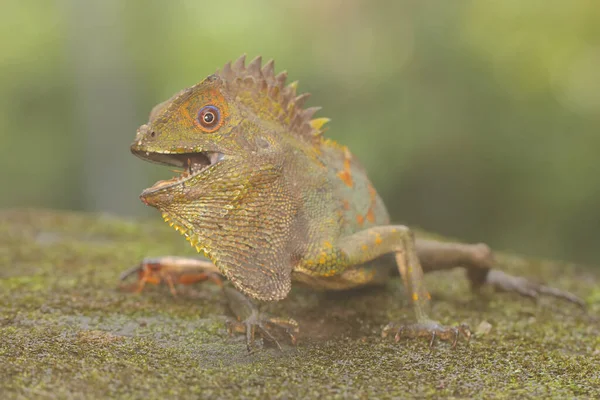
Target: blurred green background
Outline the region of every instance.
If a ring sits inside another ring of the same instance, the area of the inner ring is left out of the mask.
[[[318,115],[332,117],[328,135],[348,145],[365,165],[395,220],[470,241],[486,241],[495,248],[515,250],[527,254],[599,264],[600,220],[600,7],[597,0],[497,0],[433,1],[313,0],[161,1],[3,0],[0,15],[0,152],[0,207],[41,207],[114,213],[127,216],[158,215],[138,201],[138,193],[157,179],[173,176],[167,169],[140,161],[127,150],[138,126],[145,122],[152,106],[200,80],[242,53],[276,59],[276,70],[288,69],[290,80],[300,80],[299,90],[313,93],[309,105],[324,106]]]

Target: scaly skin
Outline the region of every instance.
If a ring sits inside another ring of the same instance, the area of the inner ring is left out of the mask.
[[[209,258],[223,275],[242,293],[252,298],[265,301],[281,300],[289,293],[292,280],[318,288],[339,290],[385,282],[396,267],[400,271],[415,311],[418,323],[406,326],[390,325],[383,333],[398,329],[398,335],[421,336],[425,334],[455,341],[460,330],[468,336],[468,328],[446,328],[429,319],[427,309],[430,296],[423,284],[423,264],[429,270],[465,265],[469,277],[475,286],[485,283],[531,296],[546,292],[526,280],[496,273],[490,275],[493,260],[486,245],[445,244],[415,240],[407,227],[390,224],[386,208],[359,163],[347,148],[322,137],[322,127],[328,120],[324,118],[311,119],[317,108],[302,109],[308,95],[296,95],[296,83],[285,85],[286,73],[275,75],[272,60],[261,68],[260,56],[246,67],[243,57],[196,85],[179,93],[153,109],[148,123],[140,127],[131,149],[134,154],[150,161],[186,168],[180,177],[158,183],[141,194],[142,201],[160,210],[164,219],[185,236],[199,252]],[[567,292],[552,293],[576,302],[581,301]],[[164,266],[178,264],[165,258]],[[156,278],[144,278],[149,282],[157,282]]]

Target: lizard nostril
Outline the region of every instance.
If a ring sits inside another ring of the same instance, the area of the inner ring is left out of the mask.
[[[151,136],[149,137],[154,138],[156,135],[156,131],[153,130],[148,124],[144,124],[139,127],[137,131],[137,135],[139,135],[141,139],[142,138],[146,136]]]

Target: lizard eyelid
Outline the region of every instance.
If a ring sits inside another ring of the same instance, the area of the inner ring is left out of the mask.
[[[196,118],[199,125],[202,130],[206,132],[213,132],[217,130],[221,125],[221,114],[219,108],[215,106],[211,105],[205,105],[199,110]]]

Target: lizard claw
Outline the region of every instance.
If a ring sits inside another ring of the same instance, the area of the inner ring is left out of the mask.
[[[399,342],[402,337],[409,337],[413,338],[420,337],[429,337],[430,339],[429,347],[433,347],[436,338],[446,341],[451,340],[453,349],[456,346],[460,333],[467,339],[467,344],[469,341],[471,336],[471,332],[469,328],[466,324],[462,324],[456,327],[447,327],[431,320],[427,320],[422,322],[418,322],[413,324],[398,324],[392,322],[385,326],[381,334],[384,339],[391,333],[395,332],[395,342]]]

